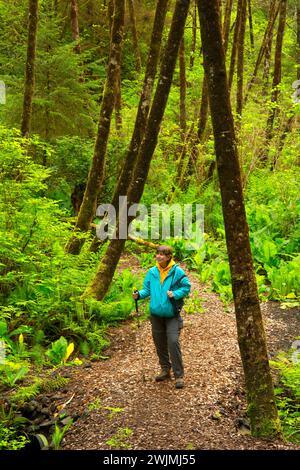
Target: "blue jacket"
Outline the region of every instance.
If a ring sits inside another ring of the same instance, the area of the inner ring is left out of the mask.
[[[170,270],[163,283],[160,283],[160,274],[158,269],[156,266],[151,268],[148,272],[144,281],[143,287],[139,292],[139,298],[143,299],[150,296],[150,311],[151,315],[170,318],[174,317],[173,306],[167,294],[168,289],[172,291],[176,300],[181,299],[189,294],[191,287],[189,279],[185,275],[175,287],[175,289],[172,287],[185,273],[176,263]]]

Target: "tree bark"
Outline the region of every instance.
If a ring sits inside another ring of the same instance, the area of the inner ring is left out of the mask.
[[[278,29],[277,33],[275,51],[274,68],[274,72],[272,85],[271,102],[272,103],[267,122],[266,132],[265,139],[265,145],[260,156],[260,160],[263,162],[266,162],[268,158],[268,151],[269,147],[273,134],[274,121],[277,114],[278,106],[279,91],[279,86],[281,82],[281,71],[282,53],[283,39],[285,27],[287,6],[287,0],[280,0],[280,7]]]
[[[139,73],[141,70],[141,57],[140,53],[139,44],[137,33],[136,22],[136,17],[135,13],[134,0],[127,0],[129,9],[130,22],[132,34],[133,44],[135,56],[136,64],[136,71]]]
[[[237,122],[238,126],[240,126],[242,114],[243,102],[243,91],[244,79],[243,81],[244,73],[244,53],[245,35],[247,15],[247,0],[242,0],[241,7],[242,11],[241,12],[240,26],[239,30],[238,43],[238,49],[237,72],[237,84],[236,107],[236,112],[238,117]]]
[[[29,0],[28,34],[27,51],[27,55],[25,75],[24,95],[21,128],[21,133],[23,137],[28,137],[30,131],[30,127],[32,111],[32,103],[35,85],[35,73],[36,51],[37,32],[38,20],[38,0]]]
[[[256,436],[273,437],[279,435],[279,423],[270,371],[264,330],[260,308],[250,246],[248,228],[244,205],[238,155],[226,73],[225,57],[222,42],[221,27],[217,0],[198,0],[200,11],[200,24],[204,57],[204,66],[207,74],[210,106],[214,134],[216,155],[221,194],[227,246],[232,280],[239,344],[245,377],[248,406],[252,434]]]
[[[254,69],[252,76],[247,86],[247,92],[245,96],[244,105],[246,104],[249,94],[256,79],[259,68],[259,67],[264,56],[269,39],[270,35],[272,35],[272,33],[275,23],[279,10],[280,4],[278,3],[276,8],[274,9],[272,17],[270,17],[265,31],[264,36],[259,52]]]
[[[128,207],[135,203],[139,203],[141,196],[142,196],[150,165],[151,160],[156,146],[161,123],[167,102],[177,58],[181,39],[183,35],[184,27],[189,7],[189,0],[176,0],[175,8],[167,43],[164,54],[157,86],[155,94],[149,115],[146,131],[139,152],[132,182],[128,191]],[[86,295],[91,295],[98,300],[102,300],[107,292],[114,274],[116,267],[125,244],[125,239],[119,239],[117,229],[117,238],[110,241],[109,246],[99,266],[98,270],[90,288],[87,289]],[[128,224],[132,221],[134,217],[128,217]]]
[[[71,0],[71,25],[72,35],[73,41],[77,43],[76,44],[74,48],[75,53],[79,53],[81,52],[80,41],[79,27],[78,16],[78,7],[77,0]]]
[[[83,238],[78,237],[76,232],[85,232],[89,230],[90,224],[95,214],[97,197],[101,189],[104,176],[106,150],[110,127],[111,117],[114,106],[114,98],[115,84],[117,72],[120,65],[120,58],[123,36],[124,14],[124,0],[115,0],[115,9],[111,33],[111,38],[109,60],[106,79],[101,106],[97,133],[93,157],[89,173],[83,200],[80,209],[76,225],[74,234],[67,245],[66,250],[68,253],[77,254],[80,252],[83,242]]]
[[[115,115],[115,127],[118,133],[122,128],[122,122],[123,124],[122,115],[122,100],[121,93],[122,95],[121,80],[121,55],[120,58],[120,67],[118,67],[116,71],[115,84],[115,99],[114,103]],[[109,0],[107,7],[107,14],[109,25],[109,29],[111,33],[114,11],[114,0]]]

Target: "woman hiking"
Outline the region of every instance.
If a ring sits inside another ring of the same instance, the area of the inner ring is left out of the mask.
[[[161,373],[154,378],[158,382],[171,378],[170,372],[172,368],[175,379],[175,388],[179,389],[184,387],[184,370],[180,345],[179,340],[179,334],[182,327],[182,319],[178,310],[179,301],[188,295],[190,291],[191,285],[185,273],[174,261],[172,257],[172,248],[166,245],[158,246],[156,257],[156,265],[149,270],[145,278],[142,290],[133,293],[133,299],[144,299],[150,296],[150,310],[151,316],[152,334],[158,357],[161,368]]]

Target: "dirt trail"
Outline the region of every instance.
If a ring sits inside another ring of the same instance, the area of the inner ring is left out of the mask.
[[[111,356],[109,360],[91,363],[86,367],[75,367],[70,370],[71,378],[62,400],[72,394],[76,394],[67,408],[68,413],[78,417],[64,438],[62,449],[168,449],[288,449],[296,447],[282,442],[255,439],[248,435],[243,422],[246,405],[243,390],[243,376],[237,341],[234,313],[225,313],[223,306],[216,295],[206,291],[193,274],[189,273],[192,284],[191,296],[199,306],[199,296],[203,301],[204,313],[195,310],[193,314],[185,315],[185,324],[181,337],[185,368],[185,389],[179,390],[174,389],[174,380],[156,384],[153,379],[158,370],[158,366],[151,335],[150,323],[146,321],[138,329],[136,322],[128,321],[118,328],[111,330],[111,346],[107,352]],[[275,303],[267,303],[262,308],[270,335],[269,344],[271,354],[275,354],[281,347],[288,347],[300,330],[300,314],[282,312]]]

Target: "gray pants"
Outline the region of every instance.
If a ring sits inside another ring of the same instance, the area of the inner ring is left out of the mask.
[[[177,317],[171,318],[164,318],[151,315],[152,333],[153,338],[159,360],[160,365],[162,369],[169,369],[172,367],[175,378],[183,377],[184,371],[182,357],[179,340],[179,334],[182,327],[182,319]]]

